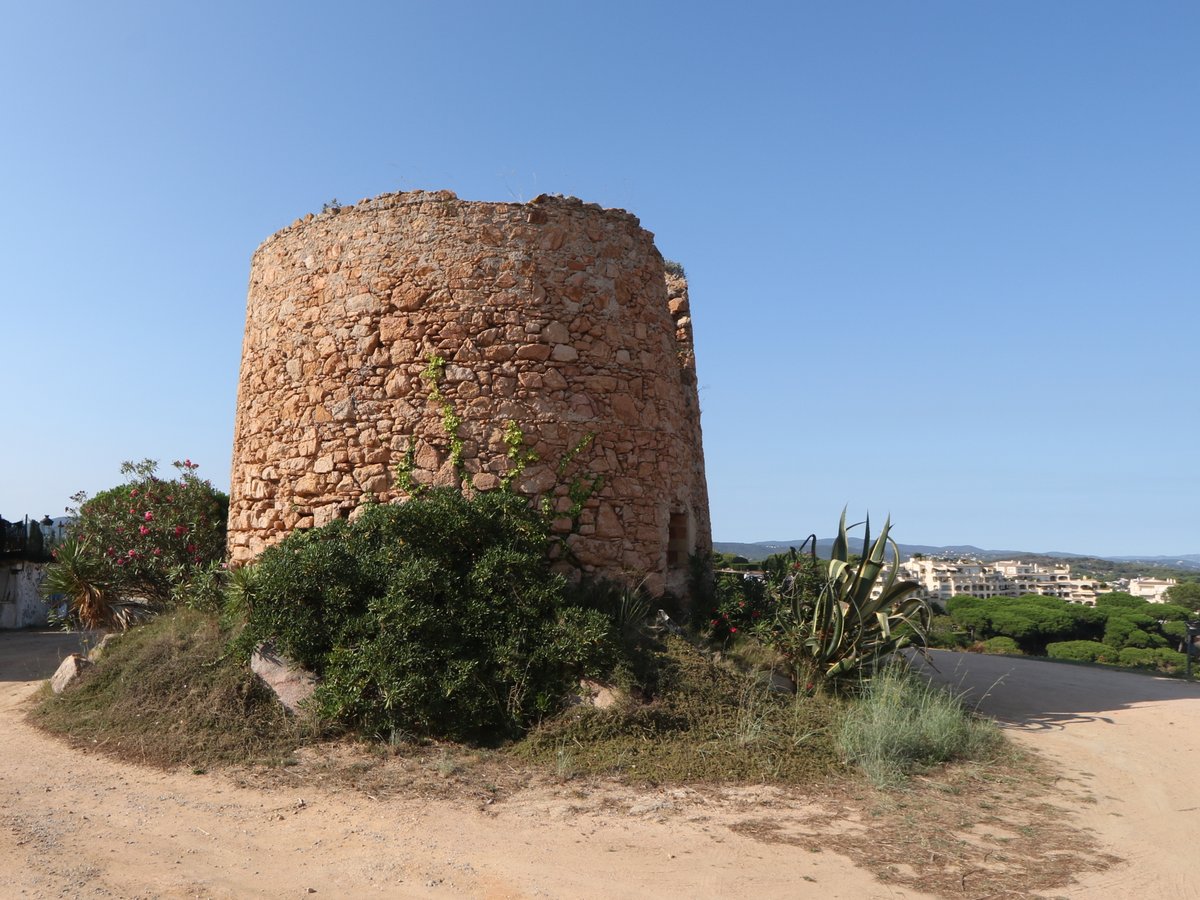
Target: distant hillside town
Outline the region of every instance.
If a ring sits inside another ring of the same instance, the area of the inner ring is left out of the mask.
[[[917,582],[924,598],[942,605],[953,596],[966,595],[980,598],[1011,597],[1033,594],[1058,597],[1072,603],[1094,607],[1097,595],[1113,591],[1122,591],[1154,603],[1166,603],[1165,594],[1177,581],[1172,578],[1137,577],[1103,582],[1090,578],[1072,577],[1070,564],[1044,564],[1014,560],[983,561],[971,559],[941,559],[915,555],[899,565],[898,577]]]

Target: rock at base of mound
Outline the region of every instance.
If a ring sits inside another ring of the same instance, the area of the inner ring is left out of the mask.
[[[64,659],[52,677],[50,683],[53,694],[60,694],[77,680],[92,665],[82,654],[72,654]]]
[[[293,714],[299,714],[301,704],[312,696],[317,684],[316,676],[279,654],[271,642],[266,642],[257,647],[251,657],[250,668],[276,695],[282,704]]]

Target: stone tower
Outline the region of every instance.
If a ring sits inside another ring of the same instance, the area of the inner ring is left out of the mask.
[[[477,490],[495,489],[512,466],[504,436],[520,433],[523,449],[536,454],[513,482],[519,492],[549,498],[560,515],[573,505],[559,463],[584,442],[571,468],[604,481],[583,507],[569,545],[587,572],[685,594],[689,554],[712,550],[687,287],[681,274],[665,273],[663,259],[635,216],[575,200],[542,196],[526,204],[465,202],[443,191],[390,194],[304,218],[264,241],[252,259],[235,429],[229,528],[230,559],[244,563],[293,529],[317,526],[350,514],[368,495],[381,502],[406,499],[398,464],[419,484],[463,484]],[[453,441],[445,425],[448,408],[456,418]]]

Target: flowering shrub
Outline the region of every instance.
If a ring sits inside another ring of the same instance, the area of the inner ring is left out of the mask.
[[[714,602],[707,618],[708,631],[715,640],[724,640],[734,635],[749,633],[757,626],[774,615],[774,603],[769,599],[764,580],[736,574],[723,573],[717,576],[714,594]]]
[[[156,476],[157,463],[148,459],[138,463],[125,462],[120,469],[128,481],[88,499],[82,492],[71,497],[79,508],[67,510],[76,515],[69,534],[85,556],[104,565],[100,568],[116,593],[158,603],[170,602],[174,588],[193,579],[198,571],[210,571],[224,556],[228,497],[195,474],[198,465],[189,460],[174,462],[179,477],[168,480]]]

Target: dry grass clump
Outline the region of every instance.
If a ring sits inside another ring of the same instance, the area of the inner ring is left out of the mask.
[[[228,639],[212,616],[185,610],[157,618],[118,637],[78,685],[57,696],[49,696],[31,715],[31,722],[44,729],[70,738],[81,745],[117,755],[123,760],[164,767],[187,765],[198,768],[215,765],[281,760],[313,733],[314,726],[293,720],[241,660],[226,652]]]
[[[581,774],[620,775],[639,782],[808,782],[826,777],[840,767],[831,732],[837,706],[833,701],[772,692],[764,679],[739,674],[707,657],[680,638],[668,637],[656,647],[646,648],[636,697],[607,710],[579,706],[544,724],[512,749],[513,754],[546,765],[563,777]]]
[[[859,767],[877,787],[901,785],[910,775],[940,764],[962,759],[973,760],[987,759],[998,751],[1004,740],[994,723],[971,715],[952,694],[911,673],[903,663],[897,662],[883,669],[866,682],[855,703],[848,705],[837,729],[837,745],[845,760]]]

